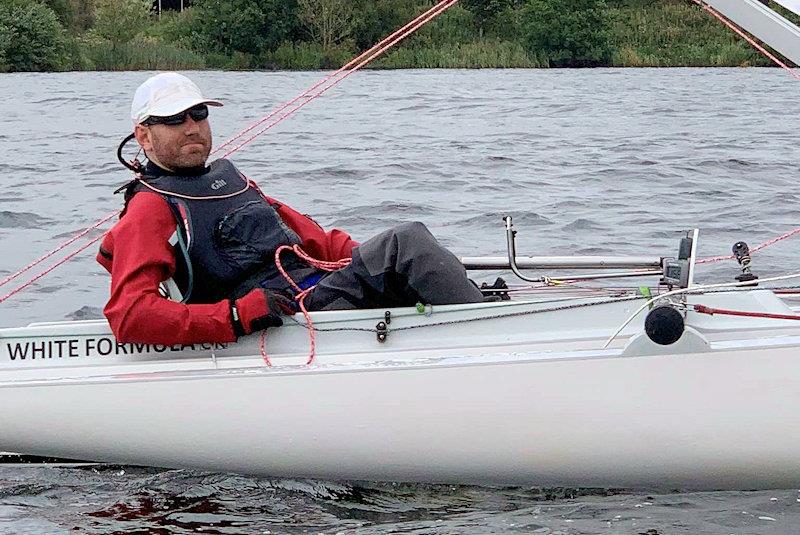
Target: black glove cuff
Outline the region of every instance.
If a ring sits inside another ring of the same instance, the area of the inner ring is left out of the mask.
[[[237,308],[233,299],[229,300],[230,309],[231,322],[235,336],[238,338],[244,336],[246,333],[244,327],[241,322]]]

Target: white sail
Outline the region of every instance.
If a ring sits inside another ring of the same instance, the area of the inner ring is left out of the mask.
[[[776,0],[776,2],[785,8],[789,10],[798,15],[800,15],[800,0]]]
[[[759,39],[767,44],[797,65],[800,65],[800,28],[757,0],[706,0],[706,3],[721,13],[726,17]],[[779,0],[780,4],[796,13],[800,13],[800,0]]]

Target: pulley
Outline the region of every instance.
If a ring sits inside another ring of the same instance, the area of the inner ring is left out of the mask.
[[[739,282],[754,281],[759,278],[751,272],[751,259],[749,247],[745,242],[739,241],[734,244],[732,248],[732,252],[735,258],[741,267],[742,273],[734,278]],[[757,282],[753,282],[753,286],[757,286]]]

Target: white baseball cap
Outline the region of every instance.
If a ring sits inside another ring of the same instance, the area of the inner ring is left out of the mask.
[[[223,106],[222,102],[205,98],[198,87],[188,77],[172,72],[166,72],[152,76],[139,86],[134,95],[131,107],[131,118],[135,124],[140,124],[150,116],[165,117],[177,114],[199,104],[206,104],[212,106]]]

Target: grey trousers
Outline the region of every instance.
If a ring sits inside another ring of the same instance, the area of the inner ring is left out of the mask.
[[[379,234],[354,249],[351,264],[343,269],[330,273],[323,277],[306,301],[308,310],[331,310],[412,306],[419,302],[426,304],[448,304],[482,302],[483,296],[480,290],[468,279],[464,267],[455,256],[439,244],[423,223],[414,222],[400,225]]]

